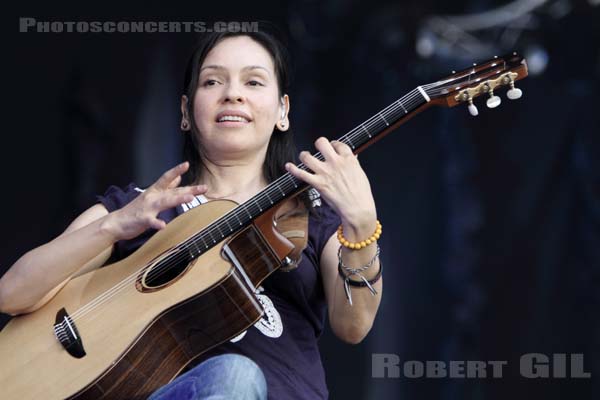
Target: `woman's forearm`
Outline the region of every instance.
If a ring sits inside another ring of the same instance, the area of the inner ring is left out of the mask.
[[[383,277],[371,285],[377,294],[373,295],[368,287],[358,287],[350,286],[352,305],[349,303],[344,286],[344,279],[338,274],[335,283],[333,308],[330,313],[330,321],[332,328],[339,337],[350,343],[357,343],[363,340],[371,328],[380,303],[383,286]],[[368,263],[375,257],[371,266],[360,274],[368,280],[372,280],[378,274],[380,267],[380,261],[376,255],[377,247],[374,243],[359,250],[342,247],[341,256],[343,264],[351,268],[358,268]],[[372,223],[367,223],[363,225],[352,226],[348,224],[344,226],[344,235],[350,241],[368,237],[374,230],[375,224],[373,218]],[[352,275],[351,279],[358,281],[358,277]]]
[[[80,228],[63,234],[51,241],[28,252],[16,261],[0,280],[0,311],[11,314],[17,314],[25,312],[39,302],[51,291],[85,266],[90,269],[102,265],[110,255],[114,239],[107,226],[106,215]],[[91,260],[96,265],[90,266]]]

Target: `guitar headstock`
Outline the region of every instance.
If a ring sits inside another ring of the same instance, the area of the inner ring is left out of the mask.
[[[501,99],[493,91],[503,87],[508,87],[507,97],[512,100],[522,97],[522,91],[515,87],[514,83],[528,75],[527,64],[523,57],[515,53],[501,57],[497,57],[479,65],[475,64],[470,68],[457,72],[437,82],[422,87],[434,103],[450,107],[463,103],[468,104],[469,111],[474,117],[479,113],[473,102],[474,98],[486,94],[490,96],[486,103],[489,108],[495,108],[501,103]]]

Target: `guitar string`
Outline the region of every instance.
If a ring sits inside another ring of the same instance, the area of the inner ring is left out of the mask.
[[[412,92],[398,100],[359,126],[362,127],[366,125],[372,129],[376,124],[380,124],[380,121],[371,121],[379,115],[387,115],[402,108],[406,112],[404,105],[412,108],[415,104],[415,100],[422,94],[415,88]],[[140,269],[106,292],[74,313],[71,318],[75,319],[83,317],[91,307],[92,310],[107,297],[120,290],[122,286],[126,286],[137,279],[146,266]],[[153,269],[148,273],[146,279],[151,279],[165,270],[170,268],[187,257],[181,250],[181,256],[169,261],[172,263],[165,263],[161,266]],[[222,224],[223,221],[217,220],[197,234],[187,239],[177,247],[183,248],[187,246],[201,235],[206,235],[210,232],[212,237],[215,230],[214,225]],[[355,128],[343,137],[349,139],[356,138],[359,134],[363,135],[362,130]],[[287,174],[285,174],[276,180],[269,186],[274,186],[277,181],[292,177]],[[230,214],[238,208],[238,207],[221,218],[221,220],[228,218]],[[261,193],[267,193],[276,189],[272,188],[269,188]],[[314,156],[320,159],[321,154],[317,152]],[[292,180],[292,184],[297,187],[297,184]],[[222,234],[220,231],[222,238],[228,237]],[[231,226],[227,220],[228,225],[231,230]],[[400,108],[396,105],[400,102]],[[213,237],[213,243],[217,243]],[[386,119],[386,125],[389,125]],[[205,246],[208,248],[204,240]]]
[[[399,111],[399,109],[396,105],[396,103],[400,103],[400,107],[408,114],[407,109],[403,106],[405,105],[411,108],[415,105],[414,99],[419,97],[419,93],[413,93],[419,89],[415,89],[386,108],[343,136],[341,141],[344,142],[344,139],[347,139],[353,147],[352,139],[357,137],[358,135],[362,135],[362,132],[357,132],[356,130],[360,131],[359,127],[365,129],[365,125],[372,129],[381,123],[377,121],[372,120],[378,116],[383,116],[386,126],[390,125],[385,118],[385,116],[393,112]],[[210,233],[211,238],[216,227],[223,224],[224,219],[232,233],[233,231],[229,222],[231,215],[238,211],[240,207],[238,206],[227,214],[203,229],[202,231],[190,237],[180,244],[180,247],[184,248],[190,245],[188,243],[194,243],[200,236]],[[439,81],[436,83],[421,86],[421,88],[433,89],[431,91],[427,90],[425,91],[434,97],[440,94],[448,94],[442,92],[447,89],[435,89],[435,86],[447,85],[445,84],[451,80],[447,80],[442,82]],[[273,202],[268,195],[269,191],[277,184],[278,189],[282,187],[276,182],[280,181],[286,182],[283,179],[289,179],[296,188],[298,184],[293,180],[295,179],[288,174],[284,174],[272,183],[271,188],[260,193],[266,193],[272,205]],[[161,268],[157,268],[150,271],[147,276],[150,278],[156,270],[155,275],[162,273],[162,270],[169,269],[172,265],[166,264]],[[147,265],[130,276],[135,280],[139,274]],[[322,161],[322,156],[319,152],[313,156]],[[254,197],[245,203],[247,204],[254,199],[260,211],[260,206]],[[219,229],[217,229],[223,238],[226,238]],[[124,285],[128,284],[127,279],[122,282]],[[305,169],[305,165],[301,164],[298,166]],[[368,128],[366,133],[370,135]],[[108,294],[112,291],[110,290],[105,294]],[[102,301],[100,301],[98,305],[101,305]],[[203,241],[206,246],[206,242],[203,239]],[[85,314],[79,316],[82,318]],[[289,185],[288,181],[285,185]],[[197,245],[195,250],[198,250]],[[183,255],[184,259],[187,256]],[[404,104],[402,101],[404,98]],[[239,206],[245,206],[243,204]],[[213,242],[215,242],[213,237]]]
[[[378,116],[384,116],[399,110],[397,103],[400,103],[400,107],[404,110],[407,115],[408,112],[404,106],[413,107],[415,98],[419,98],[423,95],[416,88],[389,106],[360,125],[361,128],[364,128],[366,124],[370,129],[381,123],[378,121],[371,121]],[[234,232],[229,223],[230,215],[238,211],[240,207],[236,207],[236,209],[232,210],[219,220],[215,221],[200,232],[190,237],[180,244],[180,247],[184,248],[195,241],[200,237],[209,233],[212,238],[215,230],[215,226],[223,225],[223,218],[230,229],[230,233]],[[148,280],[161,273],[186,257],[181,250],[182,255],[178,261],[175,257],[173,264],[165,263],[160,267],[152,269],[147,276]],[[433,89],[437,86],[442,86],[447,84],[451,79],[421,86],[421,88],[425,88],[428,93],[434,95],[439,94],[443,91],[439,89]],[[352,146],[352,139],[357,137],[360,133],[354,130],[361,130],[357,127],[341,138],[348,140]],[[289,174],[285,174],[273,182],[272,186],[276,186],[277,181],[285,179],[291,179],[293,185],[297,188],[297,184]],[[125,279],[122,283],[126,286],[132,279],[136,279],[146,266],[130,276],[131,279]],[[254,200],[260,211],[260,206],[255,198],[251,198],[246,204],[253,200]],[[322,160],[322,155],[319,153],[313,155],[318,159]],[[224,236],[220,229],[216,229],[221,235],[223,239],[230,235]],[[266,193],[269,198],[268,194],[270,189],[264,191],[261,193]],[[383,118],[387,127],[389,124],[385,118]],[[299,167],[305,169],[304,165],[300,163]],[[111,289],[118,290],[118,285],[117,285]],[[203,239],[203,241],[207,250],[209,248]],[[111,290],[104,293],[109,296]],[[82,311],[86,308],[84,307],[77,311]],[[213,237],[213,244],[217,243]],[[93,301],[88,304],[93,306]],[[276,187],[281,188],[279,184]],[[198,250],[197,244],[195,249]],[[246,207],[246,213],[247,211],[248,207]],[[402,101],[404,98],[404,104]]]
[[[210,225],[206,227],[200,232],[187,239],[180,244],[182,257],[178,261],[176,256],[173,260],[175,264],[187,256],[183,252],[184,247],[189,247],[189,243],[194,243],[197,251],[198,247],[194,242],[203,235],[207,236],[208,234],[212,237],[216,228],[226,222],[229,227],[231,234],[233,231],[229,222],[233,213],[238,212],[240,207],[236,207],[236,209],[232,210],[219,220],[215,221]],[[407,111],[404,105],[408,106],[409,108],[413,106],[415,98],[419,98],[419,93],[415,92],[419,89],[415,89],[389,106],[359,126],[362,128],[366,126],[365,125],[372,129],[372,128],[381,122],[372,120],[378,116],[385,116],[393,112],[399,111],[399,108],[395,104],[400,102],[400,106],[407,115]],[[436,86],[447,85],[445,84],[451,80],[445,80],[445,81],[421,86],[421,88],[426,88],[428,93],[434,95],[441,94],[442,90],[438,89],[431,89]],[[164,263],[161,267],[152,269],[147,276],[148,280],[164,271],[163,270],[169,269],[174,264]],[[355,138],[363,132],[355,132],[360,128],[356,127],[341,139],[347,139],[352,145],[352,138]],[[131,281],[136,280],[139,275],[147,265],[143,267],[143,268],[131,275],[129,280],[126,278],[121,284],[126,285]],[[274,181],[272,186],[275,186],[278,181],[286,179],[291,180],[292,184],[297,188],[297,184],[289,174],[285,174]],[[107,296],[111,294],[111,291],[118,291],[118,285],[117,285],[105,293]],[[270,199],[268,194],[273,188],[271,187],[261,193],[266,193],[268,198]],[[322,155],[319,153],[313,155],[318,159],[322,160]],[[254,200],[260,209],[257,198],[254,198],[245,203],[247,204],[252,200]],[[216,229],[221,234],[222,238],[225,238],[220,229]],[[301,164],[298,166],[305,169],[305,165]],[[101,296],[100,295],[98,304],[102,302]],[[91,306],[95,305],[93,300],[89,305]],[[283,187],[279,184],[277,184],[278,189]],[[388,127],[387,119],[383,118]],[[83,308],[77,311],[84,311],[85,305]],[[206,242],[203,239],[203,241],[207,250]],[[246,211],[250,207],[246,206]],[[217,243],[214,239],[213,237],[213,242]]]
[[[345,139],[352,144],[352,140],[360,136],[365,135],[362,128],[366,128],[367,132],[373,128],[384,129],[379,119],[372,121],[382,115],[386,126],[390,126],[385,117],[389,117],[402,109],[408,115],[406,107],[412,108],[421,101],[423,96],[418,89],[415,89],[370,118],[366,121],[346,134],[341,139]],[[213,244],[218,243],[214,239],[214,234],[217,230],[223,239],[230,235],[225,236],[216,226],[223,225],[226,221],[232,233],[230,222],[231,215],[238,211],[242,204],[229,212],[218,220],[214,221],[200,232],[192,236],[179,244],[180,254],[157,268],[154,268],[147,274],[146,279],[151,279],[169,269],[174,265],[188,257],[189,253],[185,254],[184,249],[189,251],[189,244],[196,241],[201,236],[210,236],[213,240]],[[148,266],[147,265],[127,277],[119,283],[78,310],[71,317],[72,320],[80,319],[98,306],[114,294],[138,279],[139,274]],[[273,182],[260,194],[272,194],[280,188],[291,189],[291,184],[296,188],[298,185],[290,174],[284,174]],[[313,155],[313,156],[322,161],[322,154],[319,152]],[[283,184],[290,186],[282,187],[279,181],[283,181],[286,179],[289,181]],[[437,83],[420,86],[429,88],[438,84]],[[253,199],[258,205],[258,201],[255,198],[251,198],[246,203],[250,203]],[[305,167],[302,163],[298,167]],[[203,241],[207,250],[206,241]],[[195,249],[198,250],[197,244]]]
[[[145,266],[134,273],[94,300],[75,312],[71,317],[73,320],[81,318],[110,296],[128,284],[137,280],[139,275],[148,266]],[[402,109],[406,112],[404,105],[410,108],[416,104],[415,99],[422,95],[415,89],[407,95],[398,100],[359,126],[359,127],[367,126],[370,130],[382,123],[379,120],[371,121],[379,115],[389,116],[392,112]],[[236,208],[198,233],[187,239],[178,246],[180,248],[188,247],[190,242],[192,242],[202,235],[206,236],[210,233],[211,238],[216,230],[220,232],[222,238],[226,238],[219,229],[215,229],[215,225],[223,225],[224,220],[231,219],[230,215],[240,207]],[[169,263],[165,263],[161,266],[153,269],[147,274],[146,279],[151,279],[187,257],[184,252],[180,250],[181,257],[174,257]],[[290,174],[284,174],[270,185],[271,187],[261,193],[269,193],[277,190],[274,186],[281,188],[281,184],[275,185],[280,181],[292,178]],[[351,139],[363,134],[362,130],[357,127],[344,136],[351,142]],[[322,155],[318,153],[314,155],[317,159],[322,159]],[[296,182],[292,179],[293,186],[297,187]],[[305,167],[302,163],[299,167]],[[228,220],[227,225],[231,228]],[[207,250],[206,242],[203,241]],[[286,186],[286,188],[291,188],[291,186]],[[218,243],[213,238],[213,242]],[[400,102],[400,106],[396,105]],[[387,127],[389,125],[386,120]],[[288,181],[285,185],[289,185]]]

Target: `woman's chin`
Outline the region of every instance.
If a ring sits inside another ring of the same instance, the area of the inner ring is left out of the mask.
[[[231,155],[232,156],[238,154],[255,153],[258,149],[258,145],[259,141],[249,136],[244,137],[238,137],[234,138],[228,137],[224,140],[218,140],[214,141],[211,145],[211,151],[222,155],[226,158]]]

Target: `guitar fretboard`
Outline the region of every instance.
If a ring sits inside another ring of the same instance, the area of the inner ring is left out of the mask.
[[[190,258],[195,258],[214,246],[225,238],[244,228],[259,216],[280,202],[308,188],[307,184],[286,172],[260,192],[245,202],[236,207],[226,214],[186,241],[180,248],[189,254]],[[418,87],[359,125],[337,140],[345,143],[355,152],[363,146],[374,140],[391,126],[395,125],[409,114],[429,100],[426,93]],[[312,155],[323,162],[324,157],[318,152]],[[308,171],[310,170],[303,163],[296,165],[301,169]]]

